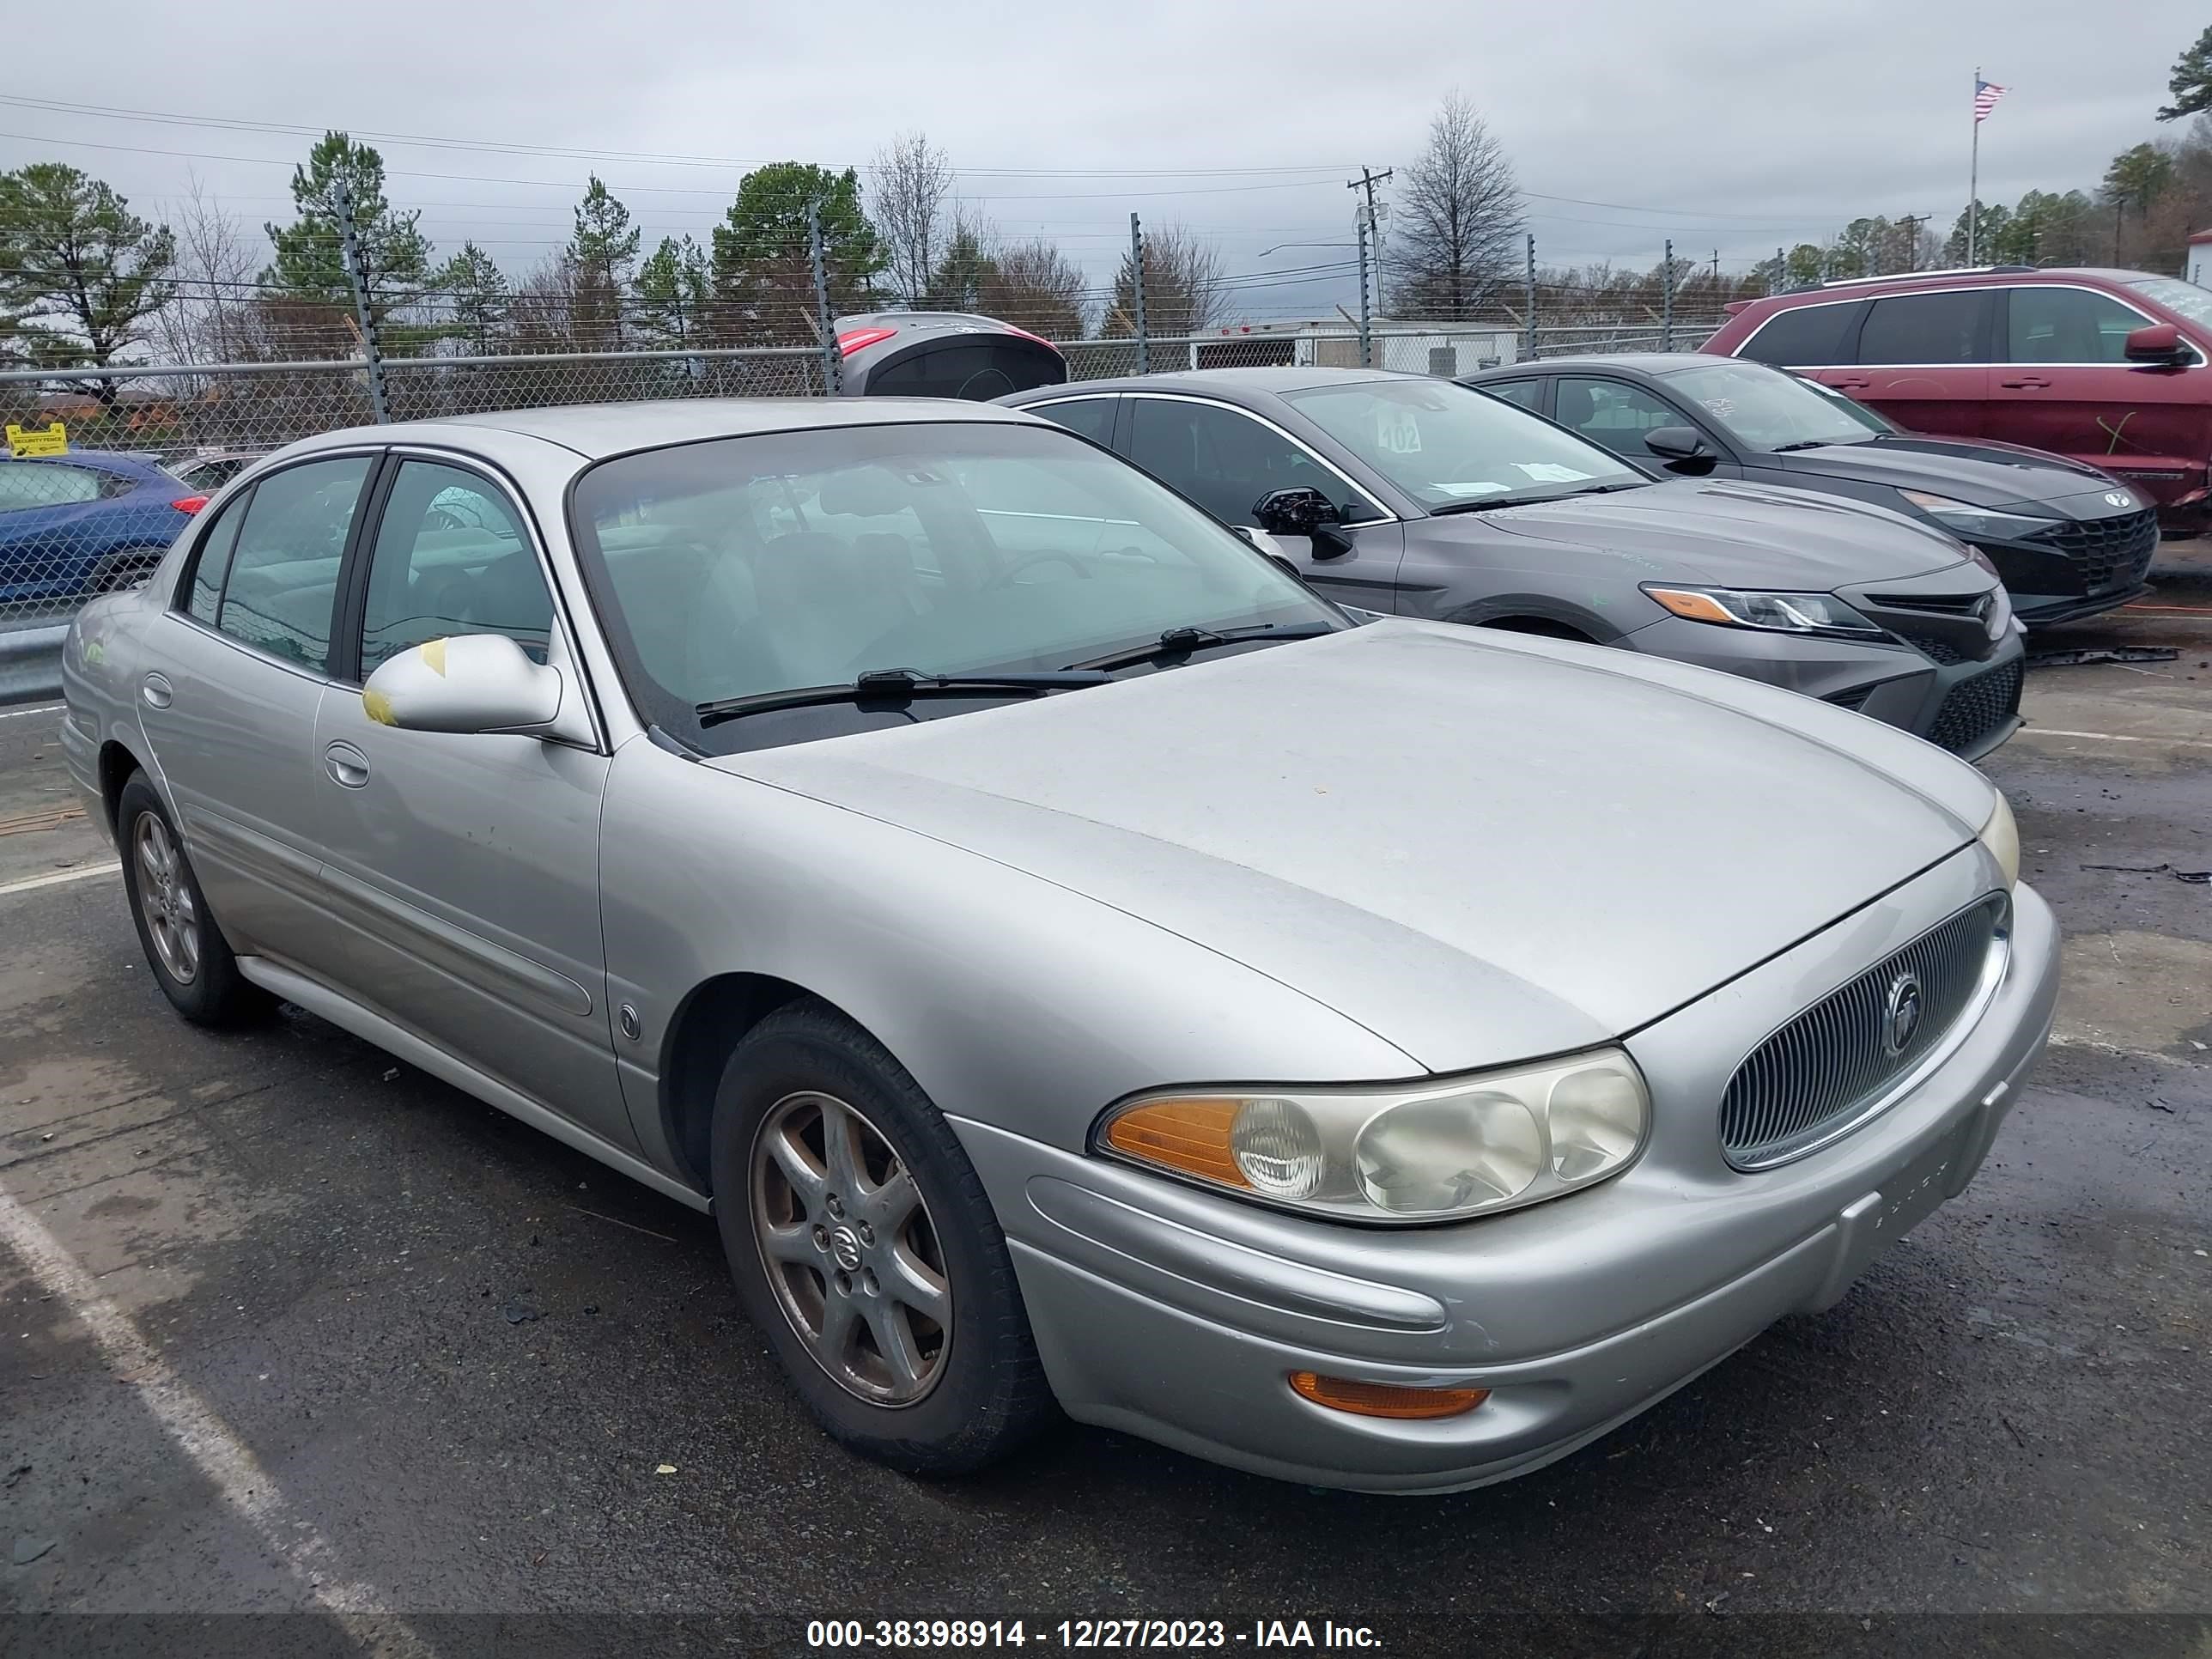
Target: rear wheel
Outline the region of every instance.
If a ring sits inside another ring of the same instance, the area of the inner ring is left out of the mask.
[[[239,1023],[268,1012],[275,999],[242,977],[232,951],[215,924],[182,844],[158,794],[143,773],[133,773],[119,793],[117,814],[117,838],[129,902],[147,959],[163,993],[180,1014],[196,1023],[215,1025]]]
[[[728,1262],[745,1306],[808,1407],[832,1435],[860,1453],[911,1473],[972,1471],[1007,1454],[1050,1418],[1053,1409],[1002,1232],[979,1180],[943,1117],[904,1070],[866,1033],[824,1006],[808,1001],[777,1012],[749,1034],[732,1053],[717,1098],[712,1155],[715,1209]]]

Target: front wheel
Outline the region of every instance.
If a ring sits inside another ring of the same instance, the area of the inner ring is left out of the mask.
[[[120,792],[115,823],[129,905],[145,953],[162,992],[180,1014],[196,1023],[212,1025],[237,1024],[267,1012],[275,999],[242,977],[234,956],[216,926],[180,840],[155,790],[143,773],[134,771]]]
[[[976,1469],[1006,1455],[1051,1417],[1053,1408],[1002,1232],[979,1180],[945,1119],[896,1060],[860,1028],[821,1004],[804,1001],[769,1017],[732,1050],[718,1093],[712,1152],[715,1211],[728,1262],[745,1306],[808,1407],[833,1436],[865,1455],[915,1474],[954,1474]]]

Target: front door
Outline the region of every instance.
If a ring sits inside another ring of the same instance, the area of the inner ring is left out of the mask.
[[[1714,453],[1714,464],[1693,476],[1737,477],[1742,471],[1733,460],[1729,444],[1686,412],[1647,386],[1608,377],[1562,374],[1555,380],[1555,420],[1584,439],[1638,466],[1668,471],[1667,459],[1651,452],[1644,441],[1645,433],[1664,428],[1686,428],[1698,434]]]
[[[2185,367],[2130,363],[2124,355],[2125,337],[2154,320],[2109,295],[2085,289],[2025,283],[2005,294],[2003,361],[1995,373],[1986,436],[2053,452],[2112,471],[2155,501],[2172,501],[2202,481],[2208,448],[2208,415],[2212,415],[2212,371],[2200,361]]]
[[[1382,612],[1393,612],[1404,543],[1402,526],[1298,441],[1246,411],[1198,398],[1140,393],[1130,398],[1126,448],[1130,459],[1230,524],[1247,530],[1258,545],[1289,558],[1312,587],[1340,604]],[[1316,488],[1338,507],[1344,521],[1336,538],[1264,532],[1256,526],[1255,506],[1269,493],[1290,488]]]
[[[526,735],[435,733],[403,730],[370,720],[358,690],[338,684],[324,702],[316,726],[314,788],[343,962],[338,976],[349,994],[489,1076],[623,1147],[634,1144],[617,1083],[605,991],[598,896],[599,817],[609,762],[598,751]],[[444,636],[499,632],[574,676],[535,542],[512,495],[485,475],[429,459],[404,459],[396,467],[373,538],[362,544],[368,567],[344,643],[344,678],[356,683],[392,656]]]
[[[1961,437],[1982,436],[1990,382],[1991,290],[1982,289],[1952,289],[1884,296],[1873,301],[1859,331],[1856,367],[1823,369],[1820,380],[1871,405],[1909,431]]]
[[[232,949],[320,973],[329,945],[315,810],[315,720],[327,686],[340,562],[375,457],[358,454],[311,461],[266,476],[204,528],[173,606],[148,628],[138,694],[140,722],[210,911]]]

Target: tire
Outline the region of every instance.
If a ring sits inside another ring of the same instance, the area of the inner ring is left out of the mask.
[[[1034,1344],[1004,1237],[979,1178],[944,1118],[899,1064],[866,1033],[824,1005],[808,1000],[769,1015],[733,1048],[718,1091],[711,1144],[714,1208],[730,1268],[744,1306],[810,1410],[833,1437],[861,1455],[911,1474],[944,1475],[973,1471],[1006,1456],[1056,1413]],[[832,1123],[849,1127],[842,1162],[829,1154]],[[909,1189],[917,1201],[899,1218]]]
[[[116,836],[130,906],[143,951],[161,988],[176,1011],[193,1023],[213,1026],[242,1024],[263,1016],[275,1006],[275,998],[245,979],[209,908],[173,825],[157,793],[142,772],[133,772],[118,795]]]

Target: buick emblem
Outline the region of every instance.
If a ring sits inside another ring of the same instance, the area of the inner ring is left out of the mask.
[[[2126,491],[2110,491],[2104,494],[2104,501],[2107,505],[2118,508],[2127,508],[2135,506],[2134,498]]]
[[[1909,1046],[1921,1024],[1924,1011],[1922,987],[1915,974],[1901,972],[1892,982],[1887,992],[1881,1024],[1881,1039],[1886,1054],[1893,1059],[1899,1057]]]

